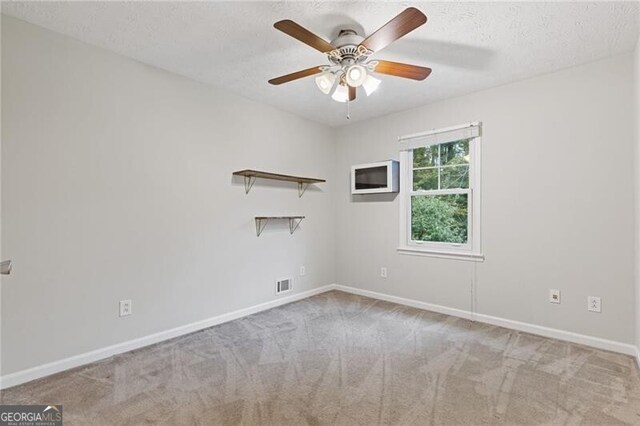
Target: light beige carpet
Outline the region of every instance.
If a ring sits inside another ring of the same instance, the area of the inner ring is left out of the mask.
[[[638,371],[631,357],[339,292],[333,291],[232,322],[3,391],[1,399],[4,404],[22,403],[63,404],[65,423],[81,425],[158,423],[177,425],[207,424],[322,425],[533,424],[640,424],[640,381]]]

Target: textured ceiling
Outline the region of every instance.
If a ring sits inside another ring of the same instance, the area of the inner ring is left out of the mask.
[[[280,86],[267,85],[267,79],[328,62],[322,54],[273,28],[272,23],[284,19],[292,19],[328,41],[335,37],[338,27],[349,25],[368,35],[408,6],[416,6],[430,18],[426,24],[372,57],[433,67],[431,76],[422,82],[383,76],[379,90],[367,98],[359,91],[357,100],[351,104],[351,122],[383,115],[442,99],[456,96],[632,50],[638,38],[639,24],[639,4],[635,2],[615,3],[554,2],[440,3],[401,2],[108,2],[3,2],[1,12],[205,83],[225,88],[238,94],[328,125],[345,125],[345,104],[336,103],[317,89],[311,77]]]

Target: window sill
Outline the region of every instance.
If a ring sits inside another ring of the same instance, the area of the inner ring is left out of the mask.
[[[425,249],[414,247],[400,247],[396,249],[399,254],[440,258],[466,261],[483,262],[484,260],[484,255],[480,253],[454,252],[434,250]]]

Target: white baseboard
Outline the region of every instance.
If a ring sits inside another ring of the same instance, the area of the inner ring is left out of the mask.
[[[326,285],[314,289],[231,312],[157,333],[81,354],[35,367],[13,373],[0,377],[0,389],[4,389],[57,373],[66,370],[84,365],[107,358],[111,356],[140,348],[207,328],[266,310],[313,296],[333,289],[335,285]]]
[[[469,311],[418,301],[343,285],[333,285],[334,289],[346,292],[426,310],[477,321],[506,328],[542,336],[584,345],[637,357],[638,362],[640,367],[640,353],[638,348],[633,345],[557,329],[481,314],[473,314]]]
[[[334,289],[354,294],[404,305],[420,309],[468,319],[471,319],[471,313],[468,311],[443,306],[415,300],[362,289],[343,285],[335,284],[333,287]]]
[[[338,284],[330,284],[314,289],[217,316],[139,338],[81,354],[0,377],[0,389],[4,389],[107,358],[111,356],[140,348],[194,332],[256,313],[310,297],[331,290],[337,290],[430,311],[477,321],[520,331],[608,350],[634,356],[637,360],[640,368],[640,348],[633,345],[551,328],[480,314],[473,315],[468,311],[419,301]]]

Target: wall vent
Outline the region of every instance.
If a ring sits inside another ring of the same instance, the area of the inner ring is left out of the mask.
[[[276,281],[276,294],[279,294],[290,291],[292,288],[292,278],[284,278]]]

